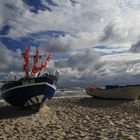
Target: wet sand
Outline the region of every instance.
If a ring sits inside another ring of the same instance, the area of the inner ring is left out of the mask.
[[[32,139],[57,140],[61,139],[68,140],[66,139],[73,140],[106,140],[136,140],[140,139],[140,100],[135,101],[117,100],[109,100],[97,99],[90,97],[74,97],[68,98],[54,98],[48,105],[44,107],[37,113],[33,111],[29,110],[23,110],[15,108],[9,106],[5,103],[1,102],[0,105],[0,139],[9,140],[7,139],[16,140],[34,140]]]

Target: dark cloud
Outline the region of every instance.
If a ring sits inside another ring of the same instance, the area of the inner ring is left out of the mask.
[[[82,71],[90,67],[96,66],[94,65],[97,64],[97,63],[99,59],[99,55],[93,50],[95,49],[85,49],[84,51],[80,51],[77,53],[70,56],[68,60],[55,62],[55,66],[61,68],[70,67],[74,69],[76,69],[80,71]]]
[[[132,44],[131,49],[130,47],[130,52],[136,53],[140,53],[140,39],[136,44]]]
[[[122,39],[125,39],[127,37],[128,33],[128,32],[125,25],[125,21],[121,18],[116,18],[118,19],[115,19],[107,24],[107,27],[106,25],[103,31],[103,34],[100,40],[103,41],[109,41],[107,40],[116,41],[122,41]]]

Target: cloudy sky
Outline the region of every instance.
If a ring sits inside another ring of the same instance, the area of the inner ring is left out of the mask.
[[[22,76],[22,68],[23,60],[21,55],[27,43],[30,47],[30,51],[32,54],[35,47],[39,47],[42,54],[46,47],[52,52],[53,58],[49,65],[52,69],[56,69],[60,72],[59,87],[70,87],[77,86],[84,87],[89,85],[120,84],[139,84],[140,80],[140,0],[62,0],[0,0],[0,80],[6,79],[10,75],[15,75]]]

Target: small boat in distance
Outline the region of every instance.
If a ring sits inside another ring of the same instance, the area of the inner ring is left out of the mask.
[[[45,51],[44,58],[41,64],[41,66],[38,66],[39,51],[37,47],[34,57],[34,62],[32,70],[29,69],[29,64],[28,60],[29,56],[28,48],[26,47],[24,54],[23,53],[25,64],[23,65],[23,69],[25,73],[25,77],[21,78],[22,79],[16,80],[4,81],[4,84],[1,89],[1,97],[8,103],[13,106],[18,107],[29,108],[34,108],[38,111],[46,102],[51,100],[55,94],[57,82],[59,74],[57,71],[54,74],[46,73],[43,74],[42,71],[44,68],[48,66],[48,63],[51,58],[51,54],[49,51],[46,59],[47,50]]]
[[[106,85],[105,88],[101,88],[94,86],[88,87],[85,89],[88,96],[89,95],[95,97],[107,99],[122,99],[133,100],[137,100],[139,98],[140,94],[140,85],[128,85],[124,86],[114,85]]]

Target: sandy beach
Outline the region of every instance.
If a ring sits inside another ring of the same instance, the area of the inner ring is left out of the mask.
[[[100,140],[136,140],[140,139],[140,100],[135,101],[115,100],[107,100],[97,99],[90,97],[75,97],[55,98],[46,106],[42,108],[39,112],[36,113],[30,110],[23,110],[12,107],[3,102],[0,103],[0,140],[31,140],[35,139],[40,140],[40,139],[45,140],[62,140],[60,139],[68,140],[66,139],[73,140],[95,140],[93,139]]]

